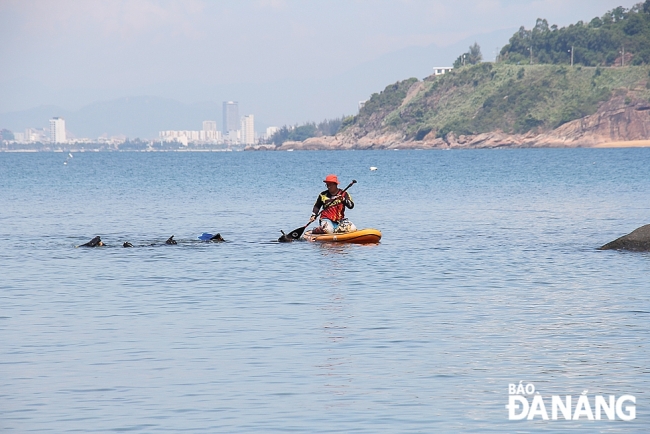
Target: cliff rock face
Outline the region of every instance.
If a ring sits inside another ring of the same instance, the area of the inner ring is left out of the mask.
[[[642,251],[650,251],[650,223],[649,225],[645,225],[624,236],[617,239],[599,248],[599,250],[610,250],[614,249],[619,250]]]
[[[549,139],[570,145],[589,146],[601,143],[621,141],[646,140],[650,139],[650,102],[641,100],[632,101],[627,97],[620,96],[611,99],[603,104],[595,114],[564,124],[549,134]]]

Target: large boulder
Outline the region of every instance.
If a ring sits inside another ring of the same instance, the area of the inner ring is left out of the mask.
[[[599,250],[609,250],[614,249],[618,250],[643,251],[650,251],[650,223],[637,229],[630,233],[600,247]]]

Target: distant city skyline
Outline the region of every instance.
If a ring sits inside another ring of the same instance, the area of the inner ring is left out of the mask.
[[[260,140],[268,140],[273,133],[277,131],[278,127],[267,127],[265,134],[257,134],[255,130],[254,115],[250,114],[240,117],[236,123],[231,122],[237,113],[237,103],[232,101],[223,102],[223,108],[229,107],[227,119],[224,119],[224,126],[233,128],[236,124],[238,129],[231,129],[225,134],[218,130],[216,120],[202,120],[202,130],[160,130],[156,137],[147,137],[141,138],[147,141],[177,142],[184,146],[191,144],[196,144],[254,145]],[[65,118],[60,117],[52,117],[49,121],[49,128],[28,128],[23,131],[14,131],[2,129],[4,135],[7,131],[13,138],[0,137],[2,143],[27,144],[48,144],[107,143],[118,144],[123,143],[129,139],[125,136],[117,137],[80,137],[69,133],[66,128]]]
[[[232,121],[237,112],[236,105],[232,100],[227,102],[223,102],[224,112],[228,114],[223,120],[224,132],[220,131],[216,129],[216,121],[207,120],[202,123],[203,129],[199,131],[191,130],[167,130],[159,132],[159,138],[166,141],[180,141],[185,147],[190,143],[207,143],[237,145],[254,145],[260,138],[265,139],[270,138],[269,131],[277,131],[278,127],[273,127],[267,128],[266,134],[258,136],[255,131],[254,119],[254,115],[246,115],[240,118],[237,124],[238,129],[231,129],[236,126]]]

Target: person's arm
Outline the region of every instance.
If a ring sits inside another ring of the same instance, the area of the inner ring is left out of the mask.
[[[312,210],[312,214],[310,218],[310,223],[314,221],[316,218],[316,216],[318,213],[323,204],[320,195],[319,195],[317,200],[314,205]]]
[[[353,209],[354,207],[354,203],[349,193],[345,192],[344,191],[343,198],[345,207],[346,207],[349,209]]]

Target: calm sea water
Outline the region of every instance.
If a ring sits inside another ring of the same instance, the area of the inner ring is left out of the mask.
[[[545,149],[534,150],[242,153],[78,153],[64,166],[65,153],[0,154],[0,429],[10,432],[358,432],[647,432],[650,427],[650,254],[595,250],[599,246],[650,222],[650,149]],[[535,383],[542,396],[593,394],[636,396],[637,419],[633,421],[508,421],[508,383]],[[382,229],[381,244],[366,246],[274,242],[281,233],[306,224],[324,176],[336,172],[344,185],[354,178],[359,182],[350,190],[357,206],[347,214],[357,226]],[[203,232],[220,232],[229,242],[220,244],[200,243],[196,237]],[[108,246],[96,249],[74,248],[99,234]],[[171,234],[180,242],[175,246],[162,245]],[[127,240],[138,247],[130,249],[120,247]]]

